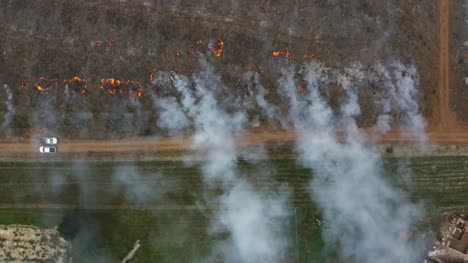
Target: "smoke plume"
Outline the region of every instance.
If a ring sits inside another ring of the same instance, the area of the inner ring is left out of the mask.
[[[419,77],[416,67],[413,65],[407,66],[399,61],[394,61],[389,68],[379,63],[375,67],[380,80],[376,83],[382,86],[384,91],[382,103],[382,113],[379,117],[377,125],[380,131],[384,132],[388,131],[392,120],[389,114],[392,110],[398,113],[400,124],[417,138],[422,147],[425,143],[427,139],[425,131],[427,125],[421,113],[417,101]]]
[[[15,113],[15,111],[13,99],[13,94],[11,90],[8,86],[9,85],[4,85],[5,93],[6,91],[7,97],[5,102],[7,110],[7,111],[4,115],[4,119],[1,125],[0,126],[2,130],[3,130],[7,129],[10,125],[14,117]]]
[[[205,60],[201,60],[201,71],[194,74],[190,80],[186,77],[171,73],[172,84],[180,94],[180,105],[189,119],[193,121],[194,132],[192,146],[194,151],[204,155],[205,159],[201,165],[202,174],[206,185],[211,191],[221,188],[223,192],[221,196],[211,193],[211,197],[217,202],[218,210],[213,218],[209,233],[213,234],[227,233],[230,237],[216,245],[212,257],[221,257],[226,262],[278,262],[287,247],[284,226],[290,216],[287,207],[287,197],[285,193],[269,194],[260,192],[239,172],[237,164],[240,153],[237,148],[234,136],[242,133],[247,123],[246,113],[238,105],[238,100],[230,94],[226,95],[229,91],[210,65]],[[169,107],[162,107],[163,111],[160,115],[161,118],[172,117],[168,112]],[[167,120],[159,119],[163,124]]]
[[[113,182],[113,194],[116,196],[124,196],[126,204],[137,206],[144,206],[148,204],[162,199],[163,196],[171,191],[172,187],[167,181],[163,181],[160,174],[154,174],[150,176],[142,176],[133,164],[128,166],[120,167],[116,168],[113,175],[115,178]]]
[[[402,238],[420,214],[420,207],[410,202],[404,192],[396,187],[384,174],[379,154],[371,147],[365,144],[365,135],[357,128],[356,117],[361,113],[357,98],[356,87],[351,83],[360,83],[359,67],[355,66],[336,77],[324,74],[328,70],[318,62],[313,62],[305,67],[304,79],[306,84],[306,91],[304,95],[298,95],[295,91],[296,86],[290,72],[284,72],[279,82],[285,96],[290,105],[290,120],[296,129],[298,137],[296,147],[302,165],[312,170],[314,175],[310,185],[312,199],[319,205],[323,217],[332,227],[323,234],[328,244],[337,246],[343,260],[356,260],[360,262],[414,262],[417,244]],[[408,118],[418,118],[419,114],[417,104],[412,100],[414,85],[413,75],[395,74],[397,80],[393,86],[396,91],[407,91],[399,101],[398,106],[406,111]],[[326,79],[337,83],[344,89],[346,95],[339,112],[334,112],[330,106],[325,95],[328,87]],[[401,65],[396,69],[402,69]]]

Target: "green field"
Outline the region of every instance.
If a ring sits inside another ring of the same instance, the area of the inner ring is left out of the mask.
[[[163,162],[77,163],[1,163],[0,168],[0,191],[1,203],[6,207],[10,204],[23,205],[42,204],[41,208],[0,208],[0,224],[32,224],[47,227],[62,225],[61,231],[67,236],[72,232],[78,232],[73,241],[75,262],[115,262],[122,259],[138,238],[143,246],[136,262],[200,262],[207,257],[214,242],[224,239],[224,236],[210,236],[206,234],[214,204],[203,200],[204,185],[197,166],[188,167],[181,162]],[[238,165],[243,174],[256,176],[247,178],[260,190],[266,192],[285,183],[292,189],[292,205],[289,236],[290,246],[284,260],[290,262],[326,262],[324,258],[331,258],[333,251],[326,251],[321,236],[321,228],[318,223],[319,215],[309,197],[307,189],[311,174],[308,170],[297,167],[295,160],[276,160],[272,162],[263,161],[253,164],[242,162]],[[468,206],[468,157],[439,157],[435,158],[414,158],[409,160],[385,159],[384,165],[389,177],[397,172],[411,171],[411,184],[406,188],[415,200],[423,201],[429,214],[434,214],[442,210]],[[120,170],[138,174],[138,177],[130,177],[127,186],[115,182]],[[136,198],[129,188],[138,189],[142,196]],[[51,203],[62,208],[47,208]],[[106,209],[95,208],[101,206]]]

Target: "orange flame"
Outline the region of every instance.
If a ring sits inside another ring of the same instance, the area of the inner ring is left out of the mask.
[[[107,91],[109,94],[114,95],[117,93],[117,90],[120,84],[120,81],[116,80],[113,78],[109,79],[101,79],[101,89]]]
[[[278,52],[273,52],[273,57],[278,57],[284,54],[283,53],[282,51],[276,51]]]
[[[293,60],[297,59],[292,55],[287,47],[285,48],[281,51],[277,51],[272,53],[273,58],[274,57],[277,57],[284,56],[290,59],[295,59]]]
[[[49,81],[44,77],[40,77],[39,81],[35,83],[34,84],[37,90],[41,92],[47,90],[50,85]]]
[[[88,93],[87,92],[88,86],[86,80],[79,78],[81,77],[75,76],[70,80],[65,82],[70,84],[71,86],[72,84],[72,89],[82,94]]]
[[[150,82],[151,82],[155,80],[155,75],[157,71],[156,67],[155,69],[154,67],[153,69],[149,71],[150,76],[149,74]]]
[[[102,79],[101,82],[101,89],[107,91],[108,93],[112,95],[121,94],[125,94],[129,93],[129,91],[135,92],[135,96],[141,97],[139,96],[141,96],[143,92],[143,88],[140,84],[139,82],[130,80],[124,81],[122,81],[112,78],[108,79]]]
[[[137,97],[141,97],[143,92],[143,87],[141,86],[140,85],[136,94]]]
[[[202,40],[198,40],[196,43],[187,50],[188,53],[194,56],[198,56],[200,53],[204,53],[199,49],[202,47],[204,47],[204,44]]]
[[[97,41],[95,45],[98,47],[102,45],[102,42],[101,41]]]
[[[179,50],[176,51],[176,56],[180,57],[181,55],[181,51]]]
[[[317,57],[315,54],[304,54],[304,59],[313,59]]]
[[[132,90],[133,96],[141,97],[143,93],[143,89],[142,85],[138,82],[137,81],[133,81],[127,80],[123,88],[123,93],[126,93]]]
[[[223,51],[224,45],[224,43],[220,37],[218,37],[217,39],[216,37],[215,44],[216,46],[211,48],[212,51],[216,57],[220,57]]]
[[[81,83],[85,81],[77,76],[76,76],[74,77],[69,81],[72,82],[77,82]]]

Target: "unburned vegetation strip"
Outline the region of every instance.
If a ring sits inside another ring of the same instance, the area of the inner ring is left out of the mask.
[[[228,236],[208,234],[209,221],[217,204],[208,201],[202,202],[203,184],[197,164],[189,164],[177,161],[159,162],[108,162],[90,163],[68,162],[46,163],[3,163],[0,167],[0,195],[2,208],[0,212],[0,224],[29,224],[44,227],[58,226],[62,234],[72,240],[74,247],[73,254],[76,262],[98,262],[102,260],[117,260],[123,258],[138,238],[144,244],[136,262],[175,261],[184,262],[196,260],[203,261],[210,253],[210,248],[221,240],[225,240]],[[334,251],[325,249],[322,232],[330,227],[322,220],[314,203],[310,201],[309,184],[312,174],[298,165],[296,160],[242,160],[239,164],[240,170],[255,176],[245,178],[260,190],[267,192],[282,183],[291,189],[291,220],[289,226],[289,246],[286,258],[300,262],[319,262],[334,256]],[[444,210],[468,206],[468,157],[419,157],[409,159],[387,158],[383,160],[383,166],[389,179],[404,187],[415,201],[423,201],[429,216]],[[139,202],[127,199],[127,190],[135,186],[133,181],[152,186],[151,190],[157,192],[166,187],[168,191],[155,198],[149,197]],[[129,169],[139,175],[123,185],[116,184],[117,171]],[[40,204],[40,209],[22,206]],[[397,174],[407,174],[407,177],[396,177]]]
[[[210,211],[204,211],[200,212],[183,210],[90,210],[64,209],[0,209],[0,224],[29,224],[44,227],[52,227],[57,226],[62,235],[72,240],[74,262],[107,262],[121,260],[131,248],[136,240],[141,240],[142,248],[136,262],[187,262],[200,261],[209,256],[210,249],[216,242],[225,238],[224,236],[207,236],[208,221],[204,214]],[[287,257],[294,261],[297,257],[302,262],[319,262],[313,261],[326,256],[321,239],[319,217],[313,209],[301,208],[296,211],[297,236],[293,236],[291,242],[292,244]],[[291,227],[296,228],[295,223]]]

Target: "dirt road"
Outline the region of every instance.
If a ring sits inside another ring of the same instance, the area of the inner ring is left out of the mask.
[[[86,154],[91,153],[119,153],[123,154],[128,153],[168,153],[187,152],[191,150],[191,137],[173,137],[171,138],[131,138],[119,140],[83,141],[75,141],[61,140],[58,148],[60,153],[78,154],[82,153]],[[251,130],[243,134],[235,137],[236,142],[239,147],[247,147],[263,145],[280,144],[293,144],[297,136],[294,132],[288,131]],[[36,140],[19,140],[14,142],[0,141],[0,156],[22,155],[25,156],[38,154],[39,145]],[[408,133],[397,130],[392,130],[386,134],[381,136],[368,136],[370,142],[401,145],[402,144],[418,144],[421,138],[420,135]],[[461,145],[468,145],[468,133],[460,132],[450,132],[437,131],[426,133],[429,144],[446,145],[456,144]],[[369,130],[362,131],[370,134]]]
[[[460,130],[461,125],[457,122],[455,114],[451,106],[451,97],[453,96],[453,92],[450,79],[451,79],[450,48],[451,24],[451,18],[452,0],[439,0],[438,12],[439,12],[438,30],[439,40],[439,63],[438,102],[433,105],[437,105],[437,109],[429,122],[431,129],[442,132],[447,131]]]

